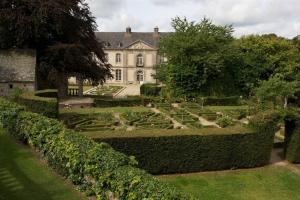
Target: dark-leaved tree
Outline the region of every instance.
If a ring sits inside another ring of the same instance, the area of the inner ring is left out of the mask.
[[[67,93],[67,75],[79,75],[83,78],[88,79],[95,84],[104,82],[106,78],[111,77],[110,67],[105,61],[105,55],[102,48],[102,44],[98,42],[94,33],[97,28],[96,23],[85,0],[2,0],[0,4],[0,48],[4,49],[15,48],[32,48],[37,50],[37,61],[38,83],[42,82],[44,77],[56,84],[59,91],[59,96],[64,97]]]

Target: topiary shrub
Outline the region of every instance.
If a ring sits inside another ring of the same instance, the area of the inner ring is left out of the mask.
[[[216,122],[219,126],[223,128],[228,127],[234,125],[234,122],[232,118],[226,115],[225,116],[219,117]]]

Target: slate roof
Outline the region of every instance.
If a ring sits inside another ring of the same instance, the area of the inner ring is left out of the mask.
[[[104,42],[106,50],[107,49],[123,49],[138,41],[142,41],[150,45],[154,48],[156,48],[160,39],[161,38],[169,34],[168,32],[160,32],[158,36],[153,33],[155,32],[131,32],[130,35],[125,32],[95,32],[96,36],[99,42]]]
[[[31,50],[9,50],[5,51],[3,50],[1,51],[0,52],[0,83],[15,82],[34,82],[35,80],[35,68],[36,64],[35,59],[35,52]]]

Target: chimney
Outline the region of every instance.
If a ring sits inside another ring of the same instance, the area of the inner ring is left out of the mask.
[[[131,36],[132,31],[131,33],[131,27],[127,27],[126,30],[125,36]]]
[[[154,36],[157,37],[159,36],[159,28],[156,26],[154,29]]]

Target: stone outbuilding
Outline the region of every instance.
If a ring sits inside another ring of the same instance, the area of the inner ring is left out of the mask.
[[[36,78],[35,74],[36,66],[36,53],[34,50],[24,49],[11,49],[9,50],[0,50],[0,96],[7,96],[13,89],[18,88],[30,91],[34,91],[36,86]]]

